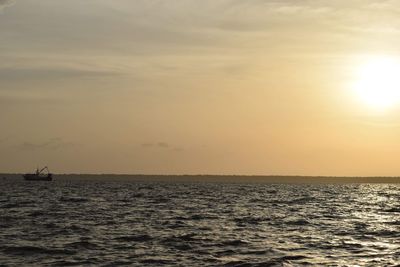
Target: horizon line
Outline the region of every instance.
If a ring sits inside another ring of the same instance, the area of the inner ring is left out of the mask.
[[[132,173],[51,173],[54,175],[86,175],[103,176],[107,175],[112,176],[202,176],[209,177],[213,176],[216,177],[289,177],[310,178],[400,178],[400,175],[305,175],[287,174],[289,175],[281,174],[154,174]],[[0,172],[1,175],[20,175],[25,174],[24,172]]]

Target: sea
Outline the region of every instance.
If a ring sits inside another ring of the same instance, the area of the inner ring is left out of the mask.
[[[302,184],[203,182],[107,181],[68,181],[36,182],[5,179],[0,181],[0,266],[247,266],[400,266],[400,184]]]

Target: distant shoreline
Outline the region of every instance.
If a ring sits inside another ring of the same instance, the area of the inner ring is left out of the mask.
[[[222,182],[245,183],[315,183],[319,184],[330,183],[400,183],[400,177],[390,176],[376,176],[356,177],[346,176],[342,177],[336,176],[292,176],[268,175],[264,176],[260,175],[147,175],[135,174],[131,175],[127,174],[54,174],[54,180],[67,181],[135,181],[176,182]],[[0,175],[0,179],[22,179],[22,174],[9,174],[5,173]]]

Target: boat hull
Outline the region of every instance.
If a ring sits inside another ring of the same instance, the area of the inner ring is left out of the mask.
[[[32,181],[52,181],[52,175],[42,176],[41,176],[34,174],[27,174],[23,175],[23,177],[25,180]]]

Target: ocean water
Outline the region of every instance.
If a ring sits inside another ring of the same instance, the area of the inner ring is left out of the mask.
[[[316,185],[310,184],[253,184],[145,182],[69,182],[65,181],[45,182],[33,182],[0,180],[0,266],[229,266],[322,266],[394,266],[400,262],[400,186],[379,184]]]

